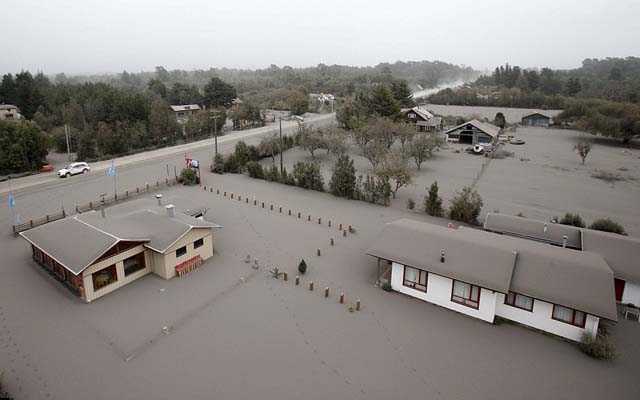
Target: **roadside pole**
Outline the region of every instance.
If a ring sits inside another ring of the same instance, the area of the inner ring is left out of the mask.
[[[66,142],[67,151],[68,159],[69,163],[71,161],[70,148],[70,137],[69,133],[68,124],[65,124],[64,126]]]
[[[282,176],[284,170],[283,167],[283,146],[282,127],[282,118],[280,115],[279,124],[279,128],[280,148],[280,172]]]

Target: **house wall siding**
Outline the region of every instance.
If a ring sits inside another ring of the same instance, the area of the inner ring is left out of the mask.
[[[451,297],[453,281],[452,279],[429,273],[426,293],[404,286],[403,283],[404,265],[393,262],[392,264],[391,285],[394,290],[449,309],[492,323],[495,315],[496,298],[496,294],[489,290],[481,288],[479,307],[478,309],[471,308],[451,301]]]
[[[533,309],[531,312],[504,304],[505,294],[497,293],[496,315],[538,329],[575,341],[581,341],[583,333],[589,333],[593,338],[596,335],[599,322],[599,318],[586,313],[586,318],[585,329],[552,319],[553,308],[553,304],[536,299],[534,300]]]
[[[211,229],[194,229],[186,235],[168,249],[164,255],[159,254],[154,258],[155,266],[154,272],[166,279],[176,276],[175,267],[182,262],[198,255],[205,261],[213,255],[213,239]],[[186,254],[176,258],[176,250],[186,245],[187,250]],[[205,243],[201,247],[194,249],[193,241],[203,238]]]
[[[625,284],[621,302],[624,304],[628,304],[630,303],[640,307],[640,284],[635,283],[627,281],[626,280]]]

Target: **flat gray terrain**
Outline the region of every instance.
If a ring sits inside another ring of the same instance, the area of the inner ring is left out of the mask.
[[[453,152],[453,147],[442,151],[424,165],[416,186],[403,190],[389,208],[230,174],[219,176],[203,171],[203,184],[214,188],[213,194],[198,187],[164,189],[166,195],[187,196],[212,208],[205,218],[224,226],[214,237],[215,256],[200,268],[182,277],[166,281],[152,274],[86,305],[31,261],[31,251],[26,242],[9,234],[12,215],[4,194],[0,196],[0,247],[3,257],[0,269],[0,363],[8,390],[16,399],[142,399],[207,399],[248,398],[317,399],[340,398],[375,399],[401,398],[486,399],[513,397],[524,399],[636,399],[640,389],[640,345],[637,340],[640,324],[621,319],[611,334],[621,356],[609,363],[588,358],[574,344],[512,324],[493,325],[399,294],[385,292],[375,286],[377,262],[363,253],[385,223],[404,216],[443,225],[448,222],[404,207],[410,195],[420,204],[426,186],[437,179],[446,198],[463,185],[472,183],[485,158]],[[597,143],[584,167],[572,149],[575,132],[530,128],[515,132],[528,143],[521,147],[507,145],[517,156],[502,160],[492,160],[476,184],[485,201],[485,211],[522,212],[527,216],[545,218],[568,211],[580,212],[587,220],[606,215],[619,220],[632,235],[640,235],[640,217],[637,212],[639,151]],[[16,210],[24,219],[96,199],[98,194],[113,191],[113,180],[103,171],[33,186],[16,192]],[[129,164],[117,168],[119,190],[165,178],[167,165],[181,167],[183,153]],[[630,179],[612,184],[590,177],[594,169],[617,171]],[[303,257],[309,266],[300,286],[293,285],[298,263]],[[266,270],[274,266],[289,273],[289,282],[271,278]],[[296,149],[285,153],[287,165],[311,155]],[[339,223],[354,225],[358,233],[343,237],[336,228]],[[210,158],[211,148],[198,148],[188,154],[202,160]],[[243,262],[247,254],[259,259],[260,269],[256,271]],[[347,310],[358,298],[363,302],[360,313]],[[220,146],[222,152],[230,151],[234,143],[231,139]],[[358,170],[366,170],[368,161],[356,158]],[[244,203],[245,196],[258,198],[258,206]],[[345,305],[338,304],[339,291],[345,291]],[[323,165],[331,165],[334,158],[322,155]],[[325,300],[322,288],[330,287],[331,296]],[[309,280],[314,280],[316,290],[308,291]]]
[[[449,116],[460,116],[466,118],[476,118],[493,120],[497,112],[502,112],[509,123],[520,123],[523,116],[536,112],[553,117],[560,113],[562,110],[544,110],[536,109],[514,108],[492,107],[464,106],[444,105],[429,104],[421,106],[438,115]]]

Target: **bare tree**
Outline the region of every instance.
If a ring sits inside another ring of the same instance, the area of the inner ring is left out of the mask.
[[[419,171],[421,168],[421,164],[428,159],[432,157],[434,149],[435,149],[441,145],[442,141],[437,134],[423,133],[415,136],[412,141],[408,145],[408,149],[407,153],[413,158]]]
[[[579,156],[580,156],[582,161],[582,165],[584,165],[586,159],[591,150],[592,146],[591,140],[590,140],[585,137],[581,137],[575,145],[574,147],[574,151],[578,151]]]
[[[304,149],[309,151],[313,159],[315,159],[315,151],[321,149],[327,149],[328,147],[322,131],[316,128],[311,126],[301,125],[300,130],[300,147]]]
[[[394,142],[396,138],[395,134],[397,127],[392,121],[384,118],[377,118],[370,121],[365,125],[359,128],[354,130],[353,135],[354,140],[361,150],[364,157],[368,159],[375,169]]]
[[[401,144],[401,147],[404,152],[405,144],[412,141],[414,137],[417,133],[415,126],[411,124],[407,123],[398,123],[396,127],[396,135]]]
[[[261,155],[268,156],[272,157],[272,162],[276,163],[275,162],[275,157],[280,151],[280,141],[277,132],[273,132],[268,136],[262,138],[258,146],[258,150]]]
[[[401,151],[389,151],[386,155],[376,170],[376,175],[383,178],[387,178],[393,182],[392,193],[393,198],[395,199],[397,191],[402,187],[414,184],[413,173],[409,167],[408,158]]]

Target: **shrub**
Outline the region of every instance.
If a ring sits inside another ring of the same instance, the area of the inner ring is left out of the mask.
[[[333,170],[329,185],[330,192],[334,195],[340,197],[353,198],[356,184],[356,179],[354,163],[348,155],[344,154],[338,157],[333,167]]]
[[[264,173],[262,165],[255,161],[249,161],[245,166],[246,169],[249,176],[256,179],[264,179]]]
[[[449,212],[449,218],[454,220],[471,224],[478,224],[478,219],[483,203],[482,199],[478,192],[469,187],[464,187],[461,191],[456,193],[451,200],[451,204]]]
[[[559,221],[560,224],[573,226],[583,228],[587,227],[586,226],[585,222],[579,214],[566,213],[564,217]]]
[[[304,259],[302,259],[299,264],[298,267],[298,271],[302,274],[304,274],[305,273],[307,269],[307,265]]]
[[[247,162],[251,161],[248,147],[244,141],[238,141],[235,146],[235,150],[234,152],[235,158],[241,170],[245,166]]]
[[[382,285],[382,289],[388,292],[394,291],[393,290],[392,285],[388,282],[384,282]]]
[[[219,174],[223,174],[225,171],[225,165],[223,156],[219,153],[217,153],[214,158],[214,160],[211,171],[212,172]]]
[[[609,340],[607,335],[599,332],[594,339],[589,333],[584,332],[580,346],[580,347],[583,352],[593,358],[604,360],[610,360],[616,357],[615,346]]]
[[[514,152],[509,151],[502,148],[499,148],[491,152],[490,157],[496,159],[504,159],[508,157],[512,157],[514,156]]]
[[[415,207],[415,202],[412,198],[408,198],[410,199],[407,199],[407,207],[409,210],[413,210]]]
[[[361,174],[356,181],[356,187],[354,193],[354,199],[361,200],[366,202],[388,206],[390,202],[391,192],[391,185],[388,178],[382,177],[371,177],[367,175],[366,180],[364,180]]]
[[[440,217],[445,213],[442,207],[442,200],[439,196],[438,192],[439,190],[438,185],[436,180],[429,189],[427,194],[424,199],[424,204],[425,212],[431,216]]]
[[[183,169],[182,169],[180,174],[179,181],[183,183],[183,185],[193,185],[197,184],[198,179],[196,170],[191,168],[185,168]]]
[[[323,177],[320,171],[319,163],[315,162],[311,162],[307,163],[303,162],[295,162],[292,173],[294,179],[297,186],[311,190],[324,191],[324,186]]]
[[[235,154],[229,154],[224,160],[224,172],[233,173],[240,173],[241,171],[241,167]]]
[[[623,227],[618,223],[608,218],[604,218],[594,221],[589,227],[589,229],[615,233],[618,234],[625,235],[626,233]]]
[[[602,180],[608,183],[611,183],[619,181],[625,181],[628,179],[627,178],[618,173],[602,170],[596,169],[591,175],[593,178]]]
[[[265,178],[267,181],[274,182],[278,182],[280,178],[280,175],[278,167],[274,164],[272,164],[270,168],[268,168],[265,174]]]

